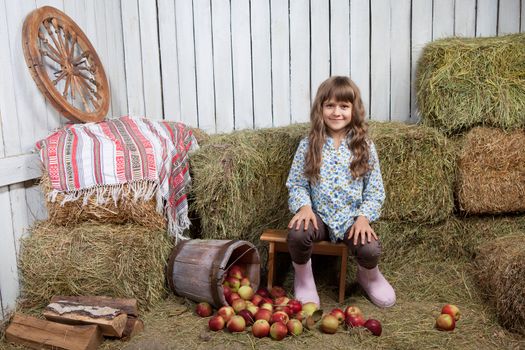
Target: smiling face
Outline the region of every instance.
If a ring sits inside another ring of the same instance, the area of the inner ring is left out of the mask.
[[[352,103],[345,101],[345,102],[334,100],[336,99],[332,98],[323,103],[322,107],[322,111],[323,119],[325,125],[328,133],[332,138],[340,140],[344,138],[349,130],[347,128],[350,123],[352,119]]]

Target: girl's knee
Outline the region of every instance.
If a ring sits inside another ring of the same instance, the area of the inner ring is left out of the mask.
[[[367,268],[371,268],[375,267],[378,263],[382,250],[380,241],[376,240],[372,240],[369,244],[367,241],[364,245],[358,245],[355,253],[358,263],[362,266]]]
[[[309,236],[309,231],[304,231],[302,227],[298,229],[289,229],[287,237],[287,241],[289,245],[298,246],[307,246],[307,245],[311,244],[311,240]]]

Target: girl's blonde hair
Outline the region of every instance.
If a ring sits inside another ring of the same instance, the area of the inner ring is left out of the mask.
[[[346,142],[353,156],[350,166],[351,175],[356,179],[363,176],[370,170],[369,162],[368,129],[368,125],[365,119],[365,110],[358,87],[350,78],[342,76],[333,76],[323,82],[319,87],[311,109],[310,116],[311,126],[309,134],[309,144],[305,162],[305,175],[308,179],[310,183],[318,183],[320,176],[320,170],[322,159],[322,148],[326,140],[327,134],[327,130],[323,120],[323,104],[333,98],[338,102],[350,102],[352,105],[352,115],[350,124],[346,128],[347,135]]]

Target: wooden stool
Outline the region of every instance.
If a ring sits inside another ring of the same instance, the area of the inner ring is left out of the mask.
[[[312,255],[313,254],[336,256],[341,257],[339,289],[339,303],[344,302],[345,287],[347,266],[348,250],[346,244],[342,243],[332,243],[328,241],[314,242]],[[266,241],[269,243],[268,266],[268,279],[267,288],[271,289],[273,283],[275,266],[275,252],[288,252],[287,241],[286,243],[287,234],[287,230],[266,229],[263,233],[260,238],[261,241]]]

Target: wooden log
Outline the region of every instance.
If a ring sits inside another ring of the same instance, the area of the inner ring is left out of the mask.
[[[122,335],[122,340],[128,340],[130,339],[144,330],[144,325],[143,321],[137,318],[132,316],[128,316],[126,326]]]
[[[109,307],[122,310],[122,312],[127,314],[131,316],[138,317],[138,313],[137,300],[129,298],[115,298],[104,296],[59,296],[59,295],[51,298],[50,302],[53,303],[61,302],[62,304],[67,303],[71,305],[80,304],[78,305],[96,306]]]
[[[103,342],[103,335],[96,325],[77,326],[67,325],[48,321],[16,313],[5,333],[6,340],[9,342],[26,346],[33,349],[53,349],[76,350],[91,350],[95,349]]]

